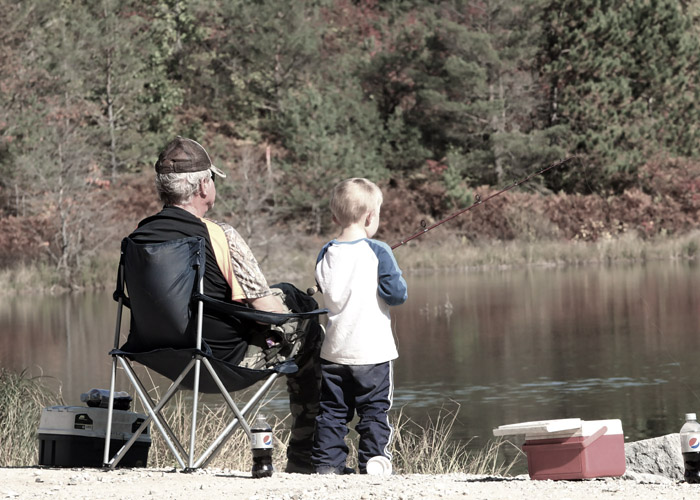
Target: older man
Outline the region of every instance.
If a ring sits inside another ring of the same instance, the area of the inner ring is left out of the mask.
[[[130,237],[138,243],[156,243],[193,236],[202,236],[206,242],[206,266],[204,276],[204,291],[207,296],[226,301],[236,301],[257,309],[275,312],[312,309],[315,303],[292,287],[285,287],[286,295],[270,288],[249,246],[233,227],[228,224],[205,218],[206,213],[213,207],[216,199],[216,178],[222,179],[227,176],[214,165],[205,149],[194,140],[177,137],[164,148],[155,165],[157,190],[164,207],[160,212],[141,221]],[[292,432],[287,453],[288,459],[287,472],[313,472],[310,461],[315,419],[318,412],[318,403],[320,376],[318,353],[322,335],[318,327],[310,331],[297,361],[299,373],[288,377],[288,388],[292,417]],[[210,346],[214,356],[235,364],[249,363],[251,356],[245,357],[252,339],[249,330],[241,331],[240,323],[221,313],[206,311],[203,317],[203,339]]]

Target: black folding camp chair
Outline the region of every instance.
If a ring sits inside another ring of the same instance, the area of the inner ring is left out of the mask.
[[[296,333],[304,331],[312,320],[325,313],[325,309],[287,314],[281,314],[258,311],[241,304],[226,303],[203,295],[203,279],[205,264],[205,240],[199,236],[155,244],[141,244],[127,238],[122,241],[118,280],[114,297],[118,304],[114,349],[110,352],[112,363],[108,420],[105,439],[104,467],[114,468],[152,421],[183,470],[205,467],[239,425],[250,438],[250,425],[245,417],[266,395],[279,375],[295,373],[298,369],[293,359],[303,340],[292,341],[288,347],[289,358],[269,368],[255,369],[246,368],[215,358],[203,338],[202,317],[205,309],[228,315],[243,325],[261,323],[280,326],[293,319],[301,320]],[[122,367],[149,415],[123,447],[111,459],[109,450],[114,404],[115,382],[118,363]],[[233,413],[231,422],[198,458],[195,453],[198,393],[220,394]],[[192,390],[194,394],[189,449],[188,453],[160,411],[181,388]],[[143,365],[173,381],[158,403],[153,400],[133,369],[132,362]],[[262,381],[261,386],[240,410],[229,393],[245,389]],[[131,310],[130,332],[126,343],[119,347],[123,306]]]

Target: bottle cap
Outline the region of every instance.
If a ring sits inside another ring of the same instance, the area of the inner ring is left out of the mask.
[[[366,471],[368,475],[373,475],[386,476],[391,475],[392,471],[392,466],[390,460],[383,456],[376,456],[369,459],[366,466]]]
[[[685,419],[688,420],[697,420],[696,413],[686,413],[685,415]]]

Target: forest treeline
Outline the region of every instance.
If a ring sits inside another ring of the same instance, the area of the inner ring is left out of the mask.
[[[0,37],[0,266],[42,262],[56,269],[67,282],[98,253],[119,239],[126,229],[156,206],[148,174],[160,148],[176,134],[199,139],[230,178],[221,186],[215,216],[230,220],[249,239],[272,229],[321,234],[330,227],[326,211],[329,188],[348,176],[370,177],[386,189],[385,235],[406,231],[422,218],[433,220],[472,203],[475,196],[506,185],[558,159],[576,154],[576,160],[535,180],[490,208],[461,219],[456,225],[465,237],[517,238],[522,236],[591,239],[634,230],[647,237],[693,229],[698,214],[700,51],[700,1],[696,0],[394,0],[100,0],[0,0],[3,18]]]

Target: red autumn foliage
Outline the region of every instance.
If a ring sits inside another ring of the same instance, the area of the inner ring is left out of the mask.
[[[629,231],[648,238],[666,234],[679,235],[697,228],[700,211],[700,161],[654,158],[640,169],[638,185],[617,196],[606,196],[599,194],[543,194],[525,191],[529,186],[506,192],[447,222],[428,237],[439,237],[439,231],[447,231],[472,240],[521,240],[556,239],[596,241],[602,238],[613,238]],[[101,212],[100,228],[85,228],[85,246],[101,243],[107,248],[118,248],[120,239],[134,229],[140,219],[161,209],[150,172],[120,178],[117,182],[88,182],[77,210]],[[438,174],[429,172],[426,176],[390,181],[382,185],[384,198],[379,238],[393,244],[421,231],[421,220],[429,226],[460,210],[447,202],[445,189]],[[60,218],[46,209],[41,215],[24,216],[10,215],[0,218],[0,268],[47,258],[50,249],[55,255]],[[485,199],[499,189],[484,186],[473,189],[472,194]],[[274,227],[259,230],[275,231]]]
[[[700,161],[659,157],[650,159],[638,172],[638,186],[629,189],[616,197],[599,194],[560,194],[547,195],[512,190],[504,193],[446,223],[445,228],[470,239],[501,240],[552,238],[562,238],[570,240],[596,241],[601,238],[613,238],[627,232],[634,232],[643,237],[683,234],[697,228],[700,214]],[[444,209],[445,189],[435,177],[409,183],[396,183],[385,187],[385,202],[382,212],[383,236],[392,241],[408,236],[420,230],[420,221],[425,219],[429,225],[458,211]],[[472,190],[484,199],[499,190],[491,187],[480,187]]]
[[[155,212],[161,207],[156,195],[153,180],[150,174],[124,177],[115,183],[88,179],[79,199],[73,198],[70,206],[66,206],[65,214],[78,222],[92,220],[91,226],[87,222],[81,227],[85,239],[80,243],[89,249],[108,240],[106,247],[117,248],[122,237],[132,231],[144,216]],[[8,215],[0,218],[0,268],[20,264],[46,260],[50,254],[59,255],[61,243],[59,237],[61,220],[56,207],[47,207],[41,214],[28,216]],[[99,213],[99,217],[83,218],[80,213]]]
[[[34,216],[29,217],[7,216],[0,219],[0,267],[6,267],[12,265],[37,261],[45,254],[51,235],[51,223],[46,217]]]

